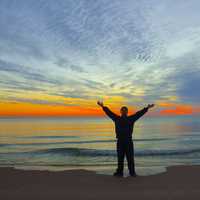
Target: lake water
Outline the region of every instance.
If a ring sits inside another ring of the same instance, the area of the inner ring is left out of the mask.
[[[116,145],[114,126],[111,120],[107,118],[6,118],[0,118],[0,166],[13,166],[17,168],[30,169],[52,170],[79,169],[95,170],[99,173],[111,174],[116,169],[116,153],[115,149]],[[200,164],[200,117],[190,117],[160,117],[144,118],[135,123],[134,137],[136,169],[138,174],[143,175],[155,174],[164,171],[167,166],[178,165],[183,165]]]

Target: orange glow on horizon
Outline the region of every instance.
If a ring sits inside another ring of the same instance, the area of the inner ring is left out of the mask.
[[[160,115],[192,115],[193,113],[193,106],[191,105],[178,104],[166,103],[160,103],[161,108],[162,107],[166,109],[160,111]]]
[[[36,104],[26,103],[12,103],[14,102],[8,103],[4,102],[6,103],[1,102],[0,105],[0,116],[5,117],[24,117],[28,116],[33,117],[66,117],[70,116],[79,117],[83,116],[88,117],[92,116],[101,117],[105,116],[105,115],[101,108],[99,107],[95,104],[91,104],[91,107],[87,107],[82,105],[78,106],[51,105]],[[155,107],[155,109],[152,109],[151,113],[149,113],[149,116],[166,116],[171,115],[169,116],[198,114],[200,113],[200,109],[199,107],[194,109],[194,106],[190,105],[178,104],[162,102],[163,103],[158,103]],[[109,109],[110,107],[112,111],[119,115],[119,110],[120,108],[118,104],[118,106],[109,104]],[[142,108],[140,108],[136,109],[135,107],[131,106],[129,110],[129,115]],[[162,110],[160,111],[156,110],[157,108],[161,108]]]
[[[24,103],[0,103],[0,108],[1,106],[0,112],[0,116],[26,116],[39,116],[37,117],[44,116],[103,116],[103,114],[100,109],[85,108],[80,106],[71,106],[51,105],[43,105]]]
[[[0,110],[0,116],[7,117],[23,117],[27,116],[34,117],[40,117],[45,116],[49,117],[76,116],[76,117],[80,116],[84,116],[88,117],[92,116],[101,117],[105,116],[105,114],[100,107],[97,106],[96,103],[89,108],[88,107],[80,106],[72,106],[52,105],[45,105],[26,103],[2,103],[1,101],[0,105],[1,109]],[[112,110],[114,112],[119,115],[119,110],[120,109],[115,106],[109,105],[109,106]],[[129,109],[130,114],[135,112],[134,106]]]

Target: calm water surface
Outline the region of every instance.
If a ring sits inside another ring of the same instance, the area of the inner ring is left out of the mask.
[[[114,127],[111,120],[104,118],[11,118],[0,118],[0,166],[13,166],[17,168],[58,170],[71,169],[73,168],[94,170],[100,173],[105,173],[110,174],[115,168],[116,163],[115,140]],[[166,166],[200,164],[200,117],[178,117],[148,118],[146,117],[139,121],[135,124],[134,135],[135,153],[136,167],[138,174],[145,175],[157,173],[164,171]]]

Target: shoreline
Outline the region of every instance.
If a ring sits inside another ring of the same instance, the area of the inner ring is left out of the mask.
[[[12,168],[17,170],[32,171],[38,171],[59,172],[75,170],[84,170],[94,172],[97,174],[106,175],[112,175],[116,168],[116,164],[110,164],[108,165],[82,165],[78,166],[74,165],[60,166],[33,166],[17,165],[19,166],[11,165],[0,165],[0,169],[3,168]],[[136,169],[137,174],[140,176],[146,176],[155,175],[166,172],[167,171],[167,167],[165,166],[137,166]],[[128,168],[126,163],[125,162],[124,176],[128,176]]]
[[[0,167],[0,176],[2,181],[0,183],[0,199],[6,200],[9,199],[22,200],[27,199],[31,200],[40,199],[60,199],[58,200],[67,199],[95,199],[99,200],[106,199],[113,199],[117,200],[126,197],[126,199],[163,199],[161,200],[170,199],[180,199],[184,200],[193,199],[200,199],[200,192],[199,188],[200,182],[200,166],[194,165],[189,166],[178,166],[168,167],[166,172],[160,174],[147,176],[139,176],[135,178],[130,177],[122,178],[118,178],[108,175],[96,174],[95,172],[86,170],[71,170],[55,172],[31,170],[21,170],[8,167]]]

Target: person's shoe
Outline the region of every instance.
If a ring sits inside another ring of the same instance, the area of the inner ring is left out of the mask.
[[[123,177],[123,173],[115,172],[113,175],[113,176],[118,177]]]
[[[130,173],[130,176],[133,177],[137,177],[137,174],[135,173]]]

